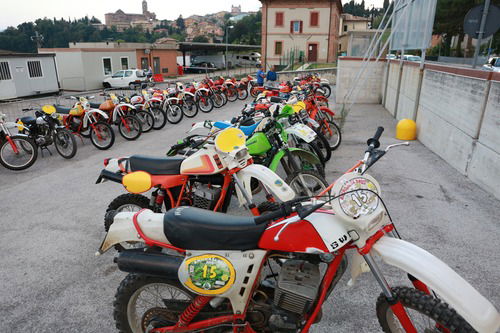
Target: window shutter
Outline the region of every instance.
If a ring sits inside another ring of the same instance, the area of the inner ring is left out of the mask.
[[[277,12],[276,15],[275,21],[276,19],[275,25],[278,26],[283,26],[283,22],[284,14],[281,12]]]
[[[293,25],[294,21],[290,21],[290,33],[293,33]]]
[[[314,27],[318,26],[319,17],[319,13],[317,12],[311,12],[310,17],[310,26],[314,26]]]
[[[300,33],[303,33],[303,21],[300,21]]]

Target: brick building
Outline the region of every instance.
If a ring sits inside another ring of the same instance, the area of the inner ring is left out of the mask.
[[[126,13],[119,9],[114,13],[105,13],[105,26],[110,27],[115,26],[118,31],[122,31],[128,28],[135,26],[140,26],[144,29],[151,30],[160,22],[156,18],[156,14],[152,12],[148,11],[147,0],[142,0],[142,14],[132,14]]]
[[[322,63],[335,61],[337,57],[340,18],[342,7],[340,0],[307,0],[303,1],[293,0],[260,0],[262,4],[262,48],[263,62],[268,66],[281,64],[283,58],[292,51],[298,59],[308,62],[318,62]]]

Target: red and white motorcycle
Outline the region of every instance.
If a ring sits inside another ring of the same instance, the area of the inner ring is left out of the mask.
[[[376,304],[378,320],[384,332],[496,332],[500,326],[500,315],[492,304],[447,265],[426,251],[400,238],[380,196],[380,184],[365,172],[395,144],[382,151],[378,140],[384,128],[379,128],[375,136],[368,140],[368,148],[363,159],[327,189],[326,194],[313,198],[298,198],[280,205],[280,209],[258,217],[231,216],[190,207],[179,207],[162,214],[144,210],[134,213],[107,214],[114,221],[98,252],[103,253],[119,242],[141,239],[150,247],[145,250],[128,250],[120,253],[115,260],[120,270],[131,273],[120,283],[114,303],[114,317],[120,332],[280,332],[308,332],[313,324],[321,321],[321,307],[347,268],[346,251],[353,249],[350,285],[361,272],[371,271],[382,290]],[[394,287],[389,285],[374,257],[407,272],[412,287]],[[326,266],[326,270],[321,270],[320,265]]]

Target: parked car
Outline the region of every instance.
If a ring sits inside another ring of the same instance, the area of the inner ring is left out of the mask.
[[[115,73],[110,77],[104,79],[103,84],[104,88],[123,88],[128,87],[132,89],[145,82],[147,78],[143,70],[137,69],[130,69],[126,70],[121,70]]]
[[[486,64],[484,64],[482,68],[485,70],[497,72],[500,72],[500,57],[491,57]]]
[[[197,67],[216,68],[215,64],[211,62],[202,61],[204,62],[192,63],[191,67]]]
[[[419,56],[412,55],[408,54],[403,56],[403,60],[405,60],[415,62],[419,62],[421,61],[421,57]]]
[[[397,59],[397,56],[394,54],[387,54],[386,57],[386,59]]]

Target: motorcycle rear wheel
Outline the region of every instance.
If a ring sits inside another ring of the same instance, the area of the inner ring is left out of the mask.
[[[463,333],[476,332],[463,318],[445,303],[438,299],[419,290],[407,287],[396,287],[392,289],[394,295],[401,303],[407,312],[418,332],[444,332],[444,328],[451,332],[458,332]],[[403,331],[400,323],[393,313],[387,300],[383,293],[377,298],[376,309],[378,320],[384,332],[390,333]],[[418,322],[416,319],[422,319]],[[421,325],[429,325],[424,327]]]
[[[117,328],[120,333],[140,333],[145,332],[148,325],[152,318],[156,316],[156,320],[161,320],[163,326],[174,325],[178,320],[179,314],[168,309],[183,303],[188,306],[194,297],[191,293],[184,289],[178,281],[172,281],[165,278],[133,274],[128,274],[120,284],[115,295],[113,315]],[[172,306],[167,307],[165,303],[171,303]]]

